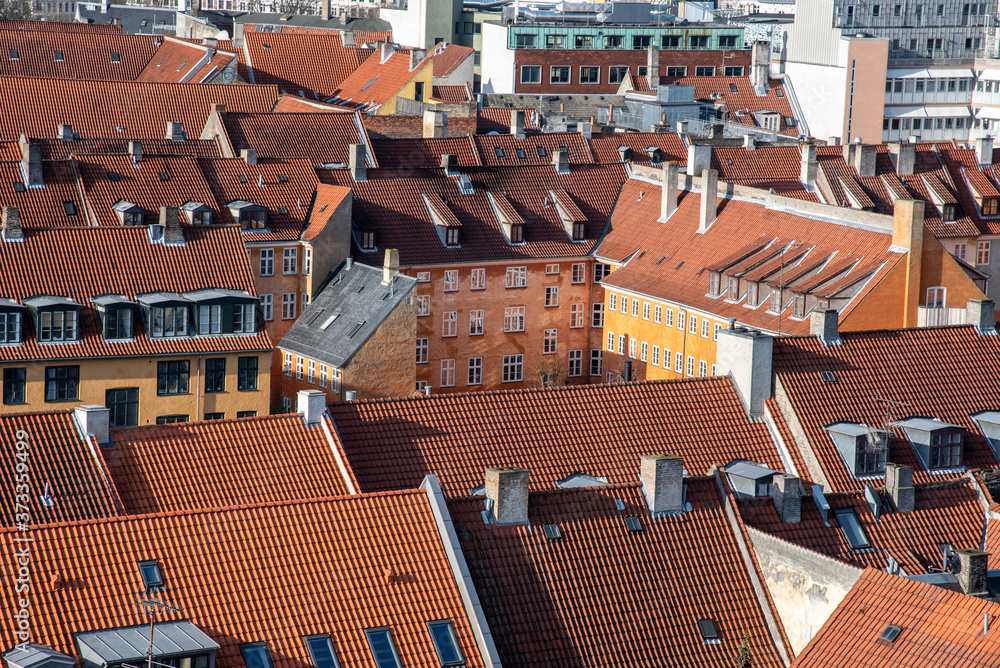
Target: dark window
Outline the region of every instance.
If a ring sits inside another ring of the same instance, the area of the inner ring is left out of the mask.
[[[511,231],[510,235],[511,239],[511,243],[519,243],[523,242],[523,225],[519,224],[514,224],[516,225],[511,225]]]
[[[714,622],[714,620],[705,618],[698,621],[699,630],[704,642],[718,641],[720,638]]]
[[[495,154],[498,159],[503,159],[504,155],[502,148],[498,147],[495,147]]]
[[[579,81],[581,84],[586,83],[600,83],[600,67],[584,66],[580,68],[580,76]]]
[[[372,231],[363,231],[362,234],[362,250],[370,250],[375,248],[375,233]]]
[[[573,229],[573,240],[585,240],[585,222],[575,222]]]
[[[21,314],[16,311],[9,311],[5,312],[0,312],[0,343],[16,343],[20,342],[20,326]]]
[[[673,49],[680,48],[680,36],[669,36],[665,35],[661,37],[661,48],[668,49]]]
[[[708,48],[708,36],[691,36],[689,42],[690,40],[690,49],[703,49]]]
[[[171,424],[185,422],[189,420],[189,415],[167,415],[165,416],[158,416],[156,419],[156,424],[160,425],[167,424]]]
[[[517,147],[519,148],[515,148],[515,152],[519,160],[523,161],[526,160],[526,156],[525,151],[521,148]]]
[[[70,201],[63,202],[64,208],[65,213],[67,217],[75,217],[77,214],[74,202]]]
[[[375,629],[366,629],[365,633],[373,656],[374,657],[377,668],[401,668],[399,657],[393,642],[390,630],[387,628],[377,628]],[[248,666],[248,668],[257,668],[252,666]]]
[[[77,310],[66,310],[64,311],[44,311],[39,314],[40,331],[37,339],[44,342],[59,341],[74,341],[77,337]]]
[[[546,151],[545,147],[541,146],[536,146],[538,157],[543,158],[547,157],[546,156]]]
[[[459,648],[451,622],[446,620],[426,623],[441,666],[455,666],[464,664],[464,659]]]
[[[687,72],[686,73],[687,68],[683,66],[668,66],[666,69],[666,77],[682,77],[686,76]]]
[[[614,84],[621,83],[625,78],[629,68],[625,66],[615,66],[609,68],[609,83]]]
[[[719,48],[736,48],[737,44],[737,38],[734,34],[729,36],[720,36],[718,42],[719,40]]]
[[[566,66],[552,66],[550,69],[550,83],[570,83],[570,67]]]
[[[10,368],[4,369],[3,376],[3,404],[12,404],[25,403],[26,372],[26,368]]]
[[[45,399],[48,402],[76,400],[79,398],[79,365],[69,366],[46,367],[46,376]]]
[[[106,407],[110,409],[110,427],[116,427],[136,426],[138,422],[139,388],[117,388],[106,390]]]
[[[575,49],[593,49],[593,35],[577,35],[575,38]]]
[[[205,393],[225,392],[225,382],[226,358],[211,358],[206,360],[205,379]]]
[[[871,544],[853,508],[841,508],[833,511],[839,525],[844,535],[852,549],[864,549],[871,548]]]
[[[255,417],[258,413],[255,411],[237,411],[237,418],[246,418]]]
[[[266,643],[254,643],[239,646],[247,668],[272,668],[272,665],[267,648]]]
[[[121,62],[120,55],[119,53],[111,52],[110,57],[111,55],[111,62],[114,63],[119,63]]]
[[[414,87],[414,100],[417,102],[423,102],[424,90],[424,82],[415,82]]]
[[[221,412],[214,412],[210,413],[205,413],[204,420],[220,420],[225,419],[225,413]]]
[[[239,215],[242,229],[262,229],[266,228],[266,220],[267,210],[257,210],[255,211],[241,211]]]
[[[316,636],[306,637],[305,642],[314,668],[341,668],[329,635]]]
[[[541,66],[522,66],[521,71],[521,83],[532,84],[540,83],[541,75]]]
[[[446,229],[446,246],[459,246],[459,228],[455,227],[450,227]]]
[[[878,447],[873,447],[868,437],[861,436],[858,440],[856,450],[856,465],[855,474],[859,475],[874,474],[883,472],[885,468],[886,454],[885,449]]]
[[[185,394],[189,392],[189,361],[167,361],[169,362],[158,362],[158,395]]]
[[[603,263],[599,262],[594,264],[594,282],[598,282],[611,273],[610,270],[610,265]]]
[[[120,339],[127,339],[132,338],[132,307],[124,307],[108,308],[105,314],[105,338],[109,340]]]
[[[632,45],[633,43],[632,49],[645,49],[649,47],[651,42],[651,36],[645,35],[638,35],[633,36]]]
[[[715,66],[697,66],[695,71],[696,76],[715,76]]]
[[[140,573],[146,593],[151,593],[163,590],[164,581],[157,561],[153,560],[143,561],[138,563]]]
[[[930,468],[951,468],[961,466],[962,454],[962,434],[958,432],[945,432],[932,434],[930,454]]]
[[[536,36],[533,34],[515,34],[515,48],[523,49],[524,48],[534,48]]]
[[[742,66],[726,66],[724,72],[726,77],[742,77],[744,71]],[[737,91],[735,85],[730,84],[730,93],[736,93]]]
[[[242,391],[253,390],[257,390],[258,368],[258,357],[240,357],[238,361],[238,390]]]
[[[54,60],[57,62],[62,62],[64,61],[63,52],[57,49],[54,53]]]

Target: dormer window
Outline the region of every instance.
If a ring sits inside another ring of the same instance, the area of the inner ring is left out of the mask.
[[[459,246],[459,234],[460,228],[454,227],[450,227],[446,229],[446,246]]]
[[[872,428],[864,424],[848,423],[837,423],[826,428],[843,460],[855,477],[884,474],[888,444],[888,433],[883,430]]]
[[[261,206],[241,200],[237,200],[227,204],[233,218],[239,223],[242,230],[262,230],[267,228],[267,211],[266,207]]]
[[[953,431],[933,434],[930,452],[930,468],[954,468],[962,465],[962,432]]]
[[[118,339],[128,339],[132,338],[132,308],[129,306],[120,306],[107,309],[105,314],[104,333],[105,339],[111,340]]]
[[[524,241],[523,224],[514,224],[510,226],[510,243],[521,243]]]
[[[942,221],[947,222],[952,222],[956,221],[957,215],[957,207],[955,204],[947,203],[941,206],[941,211]]]
[[[211,225],[212,217],[212,209],[200,202],[187,202],[181,207],[181,211],[187,219],[189,224],[194,225]]]
[[[912,417],[897,422],[906,435],[917,456],[928,470],[943,469],[953,469],[962,467],[963,434],[964,430],[963,426],[951,424],[935,419],[920,417]]]
[[[721,292],[721,274],[718,272],[710,272],[710,296],[718,296]]]
[[[585,239],[585,222],[575,222],[573,228],[573,240],[577,241],[581,241]]]
[[[991,216],[1000,214],[1000,199],[996,198],[984,198],[981,205],[982,213],[984,215]]]
[[[771,313],[779,313],[782,307],[782,291],[780,287],[772,287],[771,289],[770,302],[767,310]]]
[[[374,250],[376,246],[375,241],[375,231],[363,231],[361,235],[362,243],[362,250]]]
[[[198,334],[203,335],[238,333],[254,333],[256,329],[256,300],[251,301],[249,293],[209,289],[185,294],[188,298],[197,303],[196,312],[196,327]]]
[[[793,317],[800,318],[805,318],[806,303],[805,296],[797,293],[793,298]]]
[[[136,298],[144,307],[148,321],[147,329],[150,338],[164,338],[188,336],[188,313],[189,301],[179,294],[171,293],[152,293],[147,295],[142,295]]]
[[[121,224],[125,226],[138,226],[144,224],[144,210],[132,203],[127,201],[120,201],[111,207],[115,212]]]
[[[728,294],[727,299],[731,301],[738,301],[740,297],[739,284],[739,278],[735,277],[728,277]]]
[[[759,284],[751,281],[747,283],[747,291],[746,304],[750,307],[756,307],[758,304],[758,298]]]
[[[35,320],[38,342],[63,342],[76,341],[78,337],[78,314],[79,306],[70,299],[62,297],[50,297],[46,296],[31,299],[24,302],[32,312]]]
[[[4,300],[0,299],[0,344],[16,344],[21,342],[21,321],[22,311],[20,307],[17,303],[10,300]]]

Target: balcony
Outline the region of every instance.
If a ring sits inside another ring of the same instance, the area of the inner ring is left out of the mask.
[[[962,308],[932,307],[918,307],[918,316],[917,327],[930,327],[948,325],[957,325],[966,324],[966,309]]]

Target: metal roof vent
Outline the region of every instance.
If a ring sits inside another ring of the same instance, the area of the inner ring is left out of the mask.
[[[901,632],[901,627],[894,625],[888,625],[879,636],[879,640],[882,640],[888,643],[893,643]]]

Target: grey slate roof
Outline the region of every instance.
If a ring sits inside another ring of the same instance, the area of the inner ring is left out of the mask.
[[[382,284],[383,268],[353,263],[349,269],[344,263],[319,295],[306,307],[278,345],[281,350],[321,362],[342,369],[392,312],[416,286],[416,278],[396,274],[391,288]]]
[[[127,34],[175,34],[177,10],[173,9],[130,5],[109,5],[106,13],[101,13],[101,1],[89,2],[85,0],[77,3],[77,18],[81,21],[104,24],[113,23],[115,19],[120,19],[123,32]]]
[[[149,627],[146,625],[136,626],[77,633],[75,637],[79,647],[81,657],[85,666],[102,666],[112,663],[140,660],[147,655],[149,644]],[[153,656],[162,657],[206,651],[218,650],[220,646],[200,629],[189,621],[185,620],[159,622],[154,625],[153,642]]]

